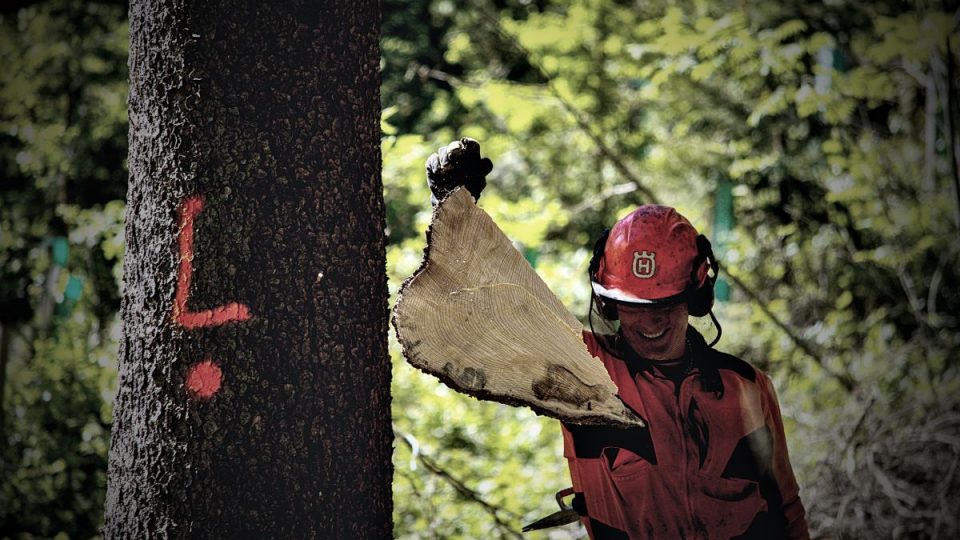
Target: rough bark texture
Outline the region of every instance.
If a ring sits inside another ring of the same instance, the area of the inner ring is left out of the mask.
[[[233,2],[136,0],[130,6],[130,148],[120,381],[110,451],[105,536],[111,538],[177,537],[382,538],[391,536],[391,445],[384,228],[379,141],[379,8],[377,2]]]
[[[571,423],[602,424],[624,427],[643,426],[642,421],[617,396],[617,388],[600,361],[590,355],[582,339],[582,325],[571,315],[488,215],[474,204],[474,197],[463,187],[454,191],[435,207],[422,266],[402,285],[392,319],[406,359],[417,368],[436,376],[454,389],[471,396],[517,406],[527,406],[537,412]]]

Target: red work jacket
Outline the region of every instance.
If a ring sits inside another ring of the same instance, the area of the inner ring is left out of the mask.
[[[660,539],[808,538],[805,514],[789,459],[777,397],[768,376],[746,362],[708,347],[698,332],[688,330],[688,351],[693,365],[678,385],[629,350],[614,355],[600,347],[594,334],[583,335],[590,352],[601,360],[618,388],[620,398],[644,420],[648,427],[628,429],[563,424],[564,448],[576,494],[575,505],[592,540],[656,538]]]

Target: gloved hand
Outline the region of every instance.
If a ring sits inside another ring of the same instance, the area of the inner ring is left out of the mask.
[[[465,186],[473,196],[475,200],[479,199],[481,192],[486,185],[485,176],[492,170],[493,166],[490,159],[481,157],[479,143],[473,139],[465,137],[452,142],[445,147],[439,148],[437,152],[431,155],[426,162],[426,168],[428,183],[432,193],[431,203],[435,205],[458,186]]]

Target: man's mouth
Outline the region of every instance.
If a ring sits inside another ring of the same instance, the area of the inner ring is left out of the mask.
[[[658,332],[654,334],[649,334],[645,332],[638,330],[638,333],[642,336],[647,339],[657,339],[663,336],[667,332],[667,328],[663,328]]]

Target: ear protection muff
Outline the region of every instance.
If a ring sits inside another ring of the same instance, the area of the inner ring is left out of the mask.
[[[718,276],[719,266],[712,250],[712,245],[704,235],[699,234],[696,241],[698,254],[692,266],[690,281],[690,287],[696,287],[690,291],[687,302],[689,314],[698,317],[704,316],[711,312],[714,302],[714,285]],[[697,286],[697,277],[698,270],[705,261],[708,266],[708,273],[707,278],[702,285]]]
[[[588,269],[588,278],[591,283],[594,279],[599,269],[599,265],[604,253],[605,245],[612,229],[607,228],[601,234],[594,243],[593,252]],[[605,300],[601,297],[591,290],[592,302],[596,303],[598,312],[606,319],[610,321],[618,320],[618,315],[615,302]]]

